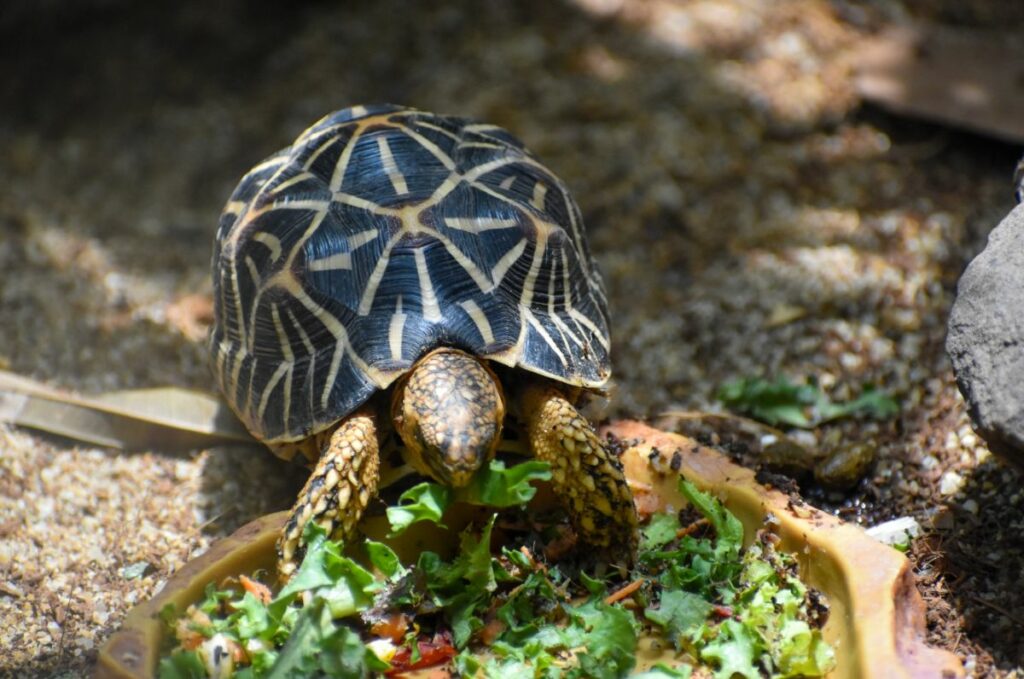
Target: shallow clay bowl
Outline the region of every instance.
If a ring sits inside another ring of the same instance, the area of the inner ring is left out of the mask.
[[[824,594],[831,611],[822,634],[835,648],[837,663],[829,678],[904,678],[963,677],[962,664],[953,654],[925,645],[924,608],[905,555],[868,537],[864,531],[776,490],[757,484],[752,471],[734,464],[717,451],[698,444],[694,439],[631,421],[619,421],[602,429],[628,444],[622,459],[638,504],[646,512],[662,510],[669,505],[677,509],[687,504],[677,491],[677,475],[682,475],[700,488],[715,494],[743,523],[748,542],[770,514],[774,516],[773,529],[780,538],[779,548],[796,556],[802,580]],[[165,631],[158,613],[169,602],[179,611],[201,598],[206,584],[229,575],[273,567],[275,537],[286,516],[281,512],[253,521],[187,564],[173,576],[159,594],[129,611],[122,628],[100,650],[95,677],[140,679],[154,676]],[[436,549],[442,533],[417,530],[415,542],[396,545],[404,561],[410,553],[425,547]],[[674,429],[670,416],[659,421],[663,427]],[[366,526],[366,533],[379,533],[381,526]]]

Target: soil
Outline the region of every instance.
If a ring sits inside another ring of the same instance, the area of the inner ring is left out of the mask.
[[[853,490],[840,493],[802,484],[804,498],[865,526],[912,515],[924,529],[909,551],[928,607],[930,642],[955,651],[975,677],[1024,675],[1023,494],[1020,474],[992,457],[972,429],[944,352],[945,323],[960,272],[1013,203],[1012,179],[1018,148],[949,129],[891,117],[857,100],[850,66],[860,38],[888,23],[918,19],[1007,29],[1024,25],[1015,3],[898,2],[873,5],[825,0],[587,0],[500,2],[203,3],[13,2],[0,22],[0,101],[0,367],[87,394],[122,388],[173,385],[212,390],[204,339],[209,322],[210,252],[218,212],[241,174],[327,112],[358,103],[388,101],[488,120],[511,129],[571,186],[583,210],[593,251],[605,275],[613,318],[615,387],[601,416],[651,416],[668,409],[721,410],[714,396],[720,384],[739,377],[814,379],[835,400],[851,399],[872,383],[898,398],[902,412],[890,421],[846,419],[798,436],[813,448],[846,441],[877,446],[874,469]],[[186,560],[254,516],[288,507],[305,475],[264,451],[235,446],[176,453],[159,450],[117,452],[0,426],[0,676],[86,676],[98,649],[133,604],[151,595]]]

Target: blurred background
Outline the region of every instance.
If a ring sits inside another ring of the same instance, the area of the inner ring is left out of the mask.
[[[611,303],[615,386],[605,416],[648,417],[670,408],[721,409],[714,394],[726,381],[743,377],[812,379],[835,400],[854,398],[870,383],[895,396],[902,410],[892,421],[848,421],[805,434],[811,445],[842,439],[866,443],[878,454],[870,474],[852,491],[804,490],[842,517],[867,525],[909,514],[926,527],[911,553],[927,603],[932,642],[955,651],[978,676],[1018,676],[1023,670],[1019,475],[995,461],[971,430],[942,345],[958,276],[1014,202],[1012,176],[1024,139],[1020,121],[1024,61],[1015,46],[1024,27],[1024,4],[1014,2],[785,0],[525,0],[514,2],[167,2],[7,0],[0,17],[0,368],[85,392],[168,384],[212,390],[204,343],[211,317],[210,253],[218,212],[242,173],[330,111],[360,103],[389,102],[485,120],[509,128],[572,188],[584,213],[591,245],[605,276]],[[0,649],[0,674],[81,676],[131,603],[145,598],[192,554],[257,514],[287,507],[304,475],[266,454],[223,448],[179,454],[151,451],[126,454],[84,447],[0,425]],[[903,30],[949,32],[931,55]],[[145,562],[142,575],[127,578],[124,567]]]

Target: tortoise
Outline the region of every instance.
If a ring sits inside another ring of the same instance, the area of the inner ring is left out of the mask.
[[[210,343],[213,373],[232,408],[255,437],[287,460],[301,453],[313,468],[278,540],[278,571],[286,579],[298,566],[304,525],[314,520],[338,540],[349,537],[378,487],[380,447],[391,426],[405,445],[408,461],[415,469],[453,487],[463,486],[495,453],[507,417],[515,419],[536,457],[552,464],[552,483],[580,539],[610,558],[630,559],[637,545],[637,515],[621,466],[576,407],[583,396],[602,389],[610,375],[607,300],[585,239],[580,211],[564,184],[509,132],[498,126],[391,105],[357,106],[331,113],[301,133],[291,146],[260,162],[242,178],[221,215],[213,255],[215,321]]]

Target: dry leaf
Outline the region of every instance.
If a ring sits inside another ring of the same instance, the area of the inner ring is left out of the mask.
[[[33,380],[0,370],[0,421],[47,432],[91,444],[121,449],[150,449],[179,450],[229,443],[251,442],[255,441],[222,400],[208,393],[173,387],[111,392],[91,397],[81,397],[49,387]]]

